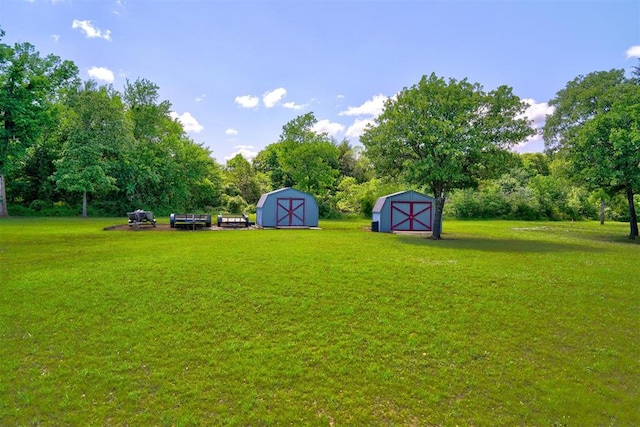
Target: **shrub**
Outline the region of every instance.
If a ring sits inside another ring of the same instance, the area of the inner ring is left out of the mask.
[[[227,213],[238,214],[245,213],[247,209],[248,205],[242,196],[238,195],[232,196],[226,195],[222,195],[221,198],[223,208],[225,209]]]
[[[316,200],[318,204],[319,212],[319,217],[323,219],[336,219],[342,217],[342,212],[338,208],[336,202],[336,196],[329,194],[319,196],[315,196]]]

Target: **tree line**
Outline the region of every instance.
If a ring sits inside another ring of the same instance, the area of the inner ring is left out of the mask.
[[[221,165],[214,160],[208,148],[193,141],[171,114],[171,103],[159,99],[159,87],[146,79],[127,80],[122,90],[80,79],[75,64],[52,55],[42,57],[30,43],[18,43],[13,46],[0,45],[0,215],[93,215],[118,216],[138,208],[153,210],[162,216],[171,212],[251,212],[264,192],[289,186],[314,194],[324,218],[347,214],[369,215],[378,196],[409,188],[428,193],[436,197],[436,231],[444,214],[464,218],[494,218],[550,220],[594,218],[630,221],[630,239],[638,235],[634,198],[640,187],[640,71],[636,68],[628,78],[623,70],[596,72],[573,79],[548,103],[555,108],[542,130],[546,149],[544,153],[518,154],[510,149],[538,132],[524,114],[527,106],[507,85],[488,92],[478,83],[444,78],[431,74],[387,101],[383,111],[361,137],[362,148],[313,130],[317,121],[313,113],[302,114],[284,125],[279,139],[263,149],[251,162],[239,155]]]

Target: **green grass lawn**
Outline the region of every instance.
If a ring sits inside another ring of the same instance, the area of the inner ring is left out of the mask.
[[[321,221],[322,230],[134,231],[103,231],[103,226],[126,223],[126,219],[8,219],[0,220],[0,425],[178,425],[291,425],[348,426],[391,425],[515,425],[628,426],[640,424],[640,245],[627,242],[628,224],[506,222],[502,221],[445,221],[443,241],[365,231],[366,221]]]

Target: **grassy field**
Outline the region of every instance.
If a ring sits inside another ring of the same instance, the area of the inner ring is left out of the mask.
[[[626,241],[628,224],[500,222],[496,221],[446,221],[442,241],[364,231],[367,221],[320,221],[321,230],[153,231],[103,231],[103,227],[127,221],[123,219],[8,219],[0,220],[0,425],[168,425],[274,425],[313,426],[431,425],[640,426],[640,245]]]

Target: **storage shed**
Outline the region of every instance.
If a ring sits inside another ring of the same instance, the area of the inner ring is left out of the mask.
[[[319,211],[318,206],[315,199],[312,195],[293,188],[286,187],[262,195],[257,204],[256,209],[256,224],[263,227],[274,227],[278,228],[295,227],[318,227]]]
[[[435,214],[435,198],[410,190],[383,196],[377,199],[372,212],[372,231],[389,232],[403,231],[426,232],[432,231]]]

